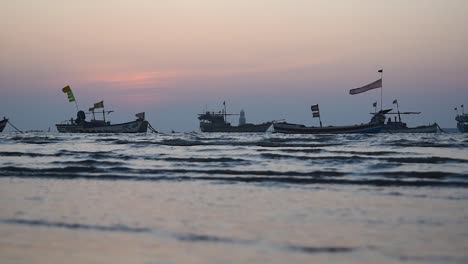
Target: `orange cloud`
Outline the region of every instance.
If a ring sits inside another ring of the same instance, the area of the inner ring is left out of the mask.
[[[323,63],[324,61],[312,63],[304,63],[292,62],[269,65],[249,66],[241,66],[225,68],[184,69],[176,69],[156,71],[126,72],[121,72],[106,74],[102,74],[89,78],[90,81],[108,85],[117,88],[129,89],[136,88],[155,88],[167,86],[175,82],[195,78],[219,78],[237,76],[243,76],[283,72],[296,70]]]
[[[106,84],[113,86],[117,88],[145,88],[161,86],[171,80],[177,79],[180,74],[178,71],[168,70],[170,71],[162,71],[140,72],[116,73],[106,74],[102,74],[92,78],[90,78],[92,82],[96,82]]]

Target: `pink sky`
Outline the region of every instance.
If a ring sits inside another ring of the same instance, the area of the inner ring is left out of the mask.
[[[453,107],[467,102],[468,94],[468,54],[467,1],[449,0],[380,1],[376,0],[320,1],[257,1],[253,0],[225,1],[206,0],[166,1],[32,1],[2,1],[0,8],[0,87],[1,94],[0,115],[6,115],[27,129],[45,129],[49,124],[69,118],[75,111],[60,90],[65,85],[71,85],[83,109],[102,99],[116,111],[115,122],[132,118],[133,112],[146,111],[148,119],[163,130],[197,130],[196,114],[206,104],[216,110],[225,99],[235,113],[244,107],[249,120],[255,122],[284,118],[293,122],[311,123],[309,108],[310,104],[320,103],[329,124],[365,122],[371,105],[378,97],[377,91],[351,97],[346,93],[350,89],[375,80],[381,67],[385,69],[384,85],[385,105],[390,106],[395,97],[409,110],[424,111],[422,116],[410,120],[414,125],[436,121],[447,127],[455,126]],[[353,113],[343,118],[342,112]]]

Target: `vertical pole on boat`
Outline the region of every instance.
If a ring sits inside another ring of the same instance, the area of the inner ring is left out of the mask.
[[[76,99],[75,98],[75,103],[77,111],[79,111],[79,110]]]
[[[464,105],[461,105],[462,113],[462,114],[466,114],[464,112]]]
[[[381,96],[380,100],[381,98],[380,102],[381,100],[381,112],[383,109],[383,69],[381,69],[377,72],[381,73]]]
[[[226,113],[227,115],[226,108],[226,103],[227,102],[223,101],[224,109],[224,121],[227,122],[226,116],[227,118]]]
[[[322,123],[320,113],[319,116],[320,127],[322,127]]]
[[[102,111],[103,115],[103,119],[105,123],[106,120],[105,119],[105,109],[103,106],[103,113]]]
[[[396,104],[397,105],[397,109],[398,119],[401,124],[401,113],[400,115],[398,100],[395,99],[393,102],[393,104]],[[396,118],[395,116],[395,120],[396,122]]]
[[[399,109],[399,105],[397,100],[394,101],[396,101],[397,109],[398,114],[399,122],[401,122],[401,117]]]

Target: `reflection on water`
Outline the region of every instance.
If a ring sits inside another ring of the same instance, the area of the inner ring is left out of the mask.
[[[204,134],[192,133],[163,135],[78,135],[29,133],[30,134],[0,134],[0,258],[8,263],[62,263],[66,257],[68,263],[98,262],[145,263],[236,263],[242,262],[297,263],[315,262],[376,263],[412,262],[417,263],[467,263],[468,215],[465,209],[468,202],[468,140],[464,134],[407,135],[340,135]]]

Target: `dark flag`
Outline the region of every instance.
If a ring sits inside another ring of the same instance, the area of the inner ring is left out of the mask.
[[[313,117],[315,118],[316,117],[320,117],[320,113],[318,112],[313,112]]]
[[[381,69],[377,71],[380,73],[383,73],[383,69]]]
[[[373,105],[373,107],[377,107],[377,102],[374,102]]]
[[[140,112],[142,113],[138,113],[135,115],[138,119],[143,120],[145,119],[145,112]]]
[[[319,111],[319,106],[317,103],[316,105],[312,105],[311,107],[311,111]]]
[[[94,104],[94,107],[95,109],[100,108],[104,108],[104,104],[103,101],[101,101],[99,102]]]
[[[374,89],[383,87],[382,86],[382,79],[380,79],[376,81],[367,85],[358,88],[352,89],[348,92],[352,95],[361,93]]]
[[[396,99],[393,101],[393,104],[397,104],[398,103]]]

